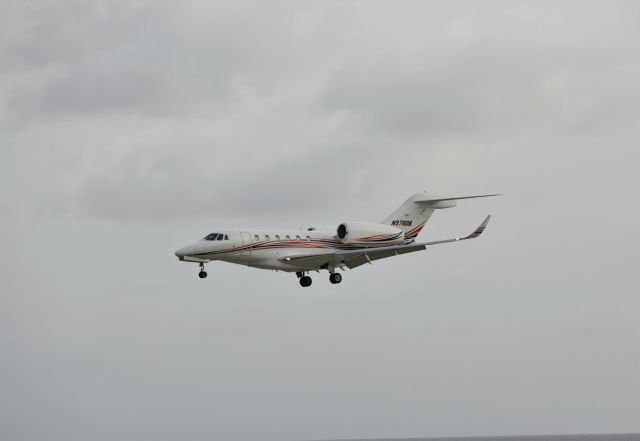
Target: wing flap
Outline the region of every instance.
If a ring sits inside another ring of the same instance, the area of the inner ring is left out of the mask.
[[[381,250],[376,252],[370,252],[362,254],[356,254],[356,255],[346,259],[344,262],[347,267],[351,269],[364,264],[369,263],[374,260],[376,260],[396,255],[396,250]]]
[[[413,244],[411,245],[406,245],[394,247],[390,249],[369,251],[355,256],[344,261],[345,265],[349,268],[352,269],[372,261],[403,254],[425,250],[427,245],[421,244]]]

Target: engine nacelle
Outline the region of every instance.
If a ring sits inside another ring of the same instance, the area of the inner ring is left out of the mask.
[[[404,240],[404,232],[397,228],[388,225],[348,222],[339,224],[337,231],[337,237],[345,244],[363,246],[380,246],[402,244]]]

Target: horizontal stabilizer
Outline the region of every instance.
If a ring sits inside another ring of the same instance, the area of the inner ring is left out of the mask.
[[[420,203],[425,202],[431,202],[452,201],[466,199],[478,198],[489,197],[500,196],[503,194],[488,194],[484,195],[475,195],[471,196],[453,197],[444,198],[436,197],[431,197],[427,196],[422,199],[416,199],[414,202]]]
[[[413,202],[417,203],[421,206],[435,209],[444,208],[448,208],[453,207],[457,205],[456,200],[479,198],[488,197],[499,196],[502,194],[497,194],[475,195],[471,196],[451,197],[447,197],[445,198],[432,195],[424,194],[424,196],[416,198]]]

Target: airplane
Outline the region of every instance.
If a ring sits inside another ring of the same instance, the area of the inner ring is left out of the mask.
[[[295,229],[245,230],[232,231],[228,230],[215,232],[192,244],[179,249],[174,253],[180,261],[198,263],[200,268],[199,275],[201,279],[208,277],[203,264],[213,261],[223,261],[257,268],[295,273],[302,288],[312,285],[310,271],[328,270],[331,284],[339,284],[343,277],[337,270],[353,269],[376,260],[423,250],[433,245],[472,239],[481,235],[490,220],[491,214],[470,234],[464,237],[426,242],[415,242],[418,236],[433,213],[437,210],[457,206],[457,200],[497,196],[501,194],[492,194],[442,198],[423,191],[412,195],[397,209],[380,223],[343,222],[335,228],[322,228],[312,227]]]

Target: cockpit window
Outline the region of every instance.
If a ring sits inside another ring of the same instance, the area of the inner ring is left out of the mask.
[[[212,233],[204,237],[204,240],[212,241],[217,240],[229,240],[229,238],[227,234],[217,233]]]

